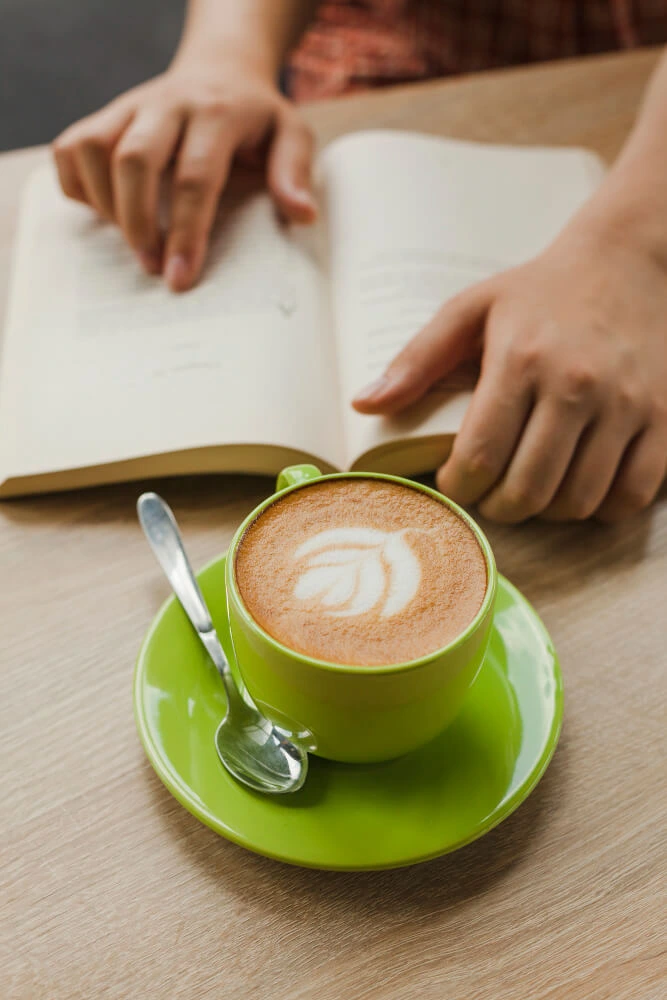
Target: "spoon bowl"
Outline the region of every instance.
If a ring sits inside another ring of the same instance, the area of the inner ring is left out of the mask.
[[[227,711],[215,733],[215,746],[222,764],[234,778],[255,791],[272,794],[282,794],[296,791],[303,786],[307,775],[308,757],[306,750],[290,738],[290,734],[272,724],[258,709],[247,692],[238,687],[216,632],[209,612],[187,557],[174,515],[164,500],[154,492],[141,494],[137,503],[138,518],[147,540],[185,612],[221,677],[228,703]]]
[[[226,715],[216,729],[215,742],[218,755],[226,768],[235,778],[256,791],[277,794],[297,790],[302,787],[307,773],[303,751],[266,720],[255,729],[250,724],[241,729]]]

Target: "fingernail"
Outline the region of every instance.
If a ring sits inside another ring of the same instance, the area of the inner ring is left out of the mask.
[[[158,274],[160,270],[160,259],[157,253],[150,251],[139,251],[138,256],[140,263],[147,272],[152,275]]]
[[[181,254],[175,254],[168,259],[165,270],[165,278],[167,283],[171,289],[177,291],[182,290],[188,285],[189,279],[189,269],[187,259]]]
[[[316,202],[314,197],[308,189],[304,188],[294,188],[294,194],[297,200],[303,204],[315,209],[316,207]]]
[[[299,207],[305,210],[309,216],[313,216],[317,214],[317,203],[312,195],[307,189],[301,188],[294,188],[291,193],[292,200],[297,203]]]
[[[385,374],[384,374],[369,384],[354,397],[354,402],[369,401],[382,395],[393,381]]]

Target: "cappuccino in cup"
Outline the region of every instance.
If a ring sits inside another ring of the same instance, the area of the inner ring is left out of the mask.
[[[358,477],[318,481],[278,498],[248,525],[236,550],[235,573],[239,592],[251,617],[267,633],[284,646],[310,658],[334,664],[371,667],[412,662],[447,647],[471,625],[480,610],[488,588],[487,563],[474,531],[454,510],[428,493],[388,480]]]

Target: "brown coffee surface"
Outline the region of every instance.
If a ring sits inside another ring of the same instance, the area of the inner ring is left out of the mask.
[[[487,587],[486,561],[476,538],[466,523],[441,502],[417,490],[381,480],[351,478],[316,483],[293,492],[269,506],[246,530],[236,554],[236,577],[243,601],[257,623],[274,638],[292,649],[324,661],[352,665],[387,665],[417,659],[447,645],[470,625],[482,603]]]

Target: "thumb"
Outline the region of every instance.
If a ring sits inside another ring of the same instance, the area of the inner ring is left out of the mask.
[[[354,399],[352,405],[359,413],[376,414],[391,414],[399,412],[423,396],[432,385],[463,362],[479,353],[484,322],[493,298],[492,279],[477,284],[449,300],[394,359],[381,377],[361,391]]]
[[[267,185],[280,212],[287,220],[297,222],[312,222],[317,214],[317,205],[312,192],[311,174],[314,145],[314,139],[309,129],[295,112],[289,109],[278,115],[275,132],[269,154],[267,169]]]

